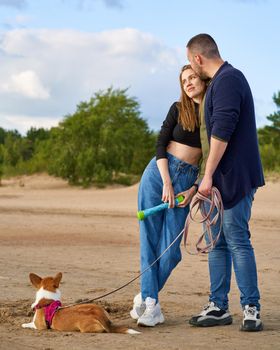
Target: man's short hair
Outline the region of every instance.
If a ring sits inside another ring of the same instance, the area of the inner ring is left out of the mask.
[[[220,54],[216,43],[212,37],[208,34],[199,34],[191,38],[187,44],[187,48],[191,51],[196,54],[200,54],[210,59],[213,58],[220,58]]]

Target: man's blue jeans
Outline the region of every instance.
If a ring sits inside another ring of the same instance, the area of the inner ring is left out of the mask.
[[[155,215],[151,216],[140,222],[140,239],[141,261],[141,271],[143,271],[151,264],[152,264],[177,236],[182,230],[189,210],[189,206],[182,208],[166,209]],[[170,248],[156,264],[142,275],[141,282],[141,295],[144,300],[148,297],[155,298],[158,302],[158,293],[163,287],[171,272],[181,259],[180,243],[182,239],[178,239],[174,245]],[[138,197],[138,209],[141,210],[155,206],[161,203],[163,183],[157,165],[156,160],[154,157],[146,168],[142,176],[139,188]],[[180,160],[168,153],[168,161],[169,171],[175,194],[186,190],[190,188],[196,180],[198,173],[198,168]]]
[[[235,273],[237,284],[240,291],[240,302],[242,307],[249,304],[256,305],[259,311],[260,307],[259,301],[260,297],[258,288],[257,273],[254,251],[250,239],[249,222],[251,214],[252,203],[256,190],[254,189],[232,208],[224,211],[224,216],[222,230],[220,238],[215,248],[210,252],[208,257],[210,277],[210,301],[215,302],[220,309],[228,310],[228,294],[230,289],[232,262]],[[217,234],[218,223],[212,231],[213,235]]]

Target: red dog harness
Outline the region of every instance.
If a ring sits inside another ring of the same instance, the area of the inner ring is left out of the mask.
[[[61,306],[62,305],[60,301],[58,300],[56,301],[54,301],[48,305],[43,307],[45,316],[45,320],[47,325],[48,330],[49,329],[51,328],[52,320],[56,312]],[[36,306],[35,309],[39,309],[41,307]]]

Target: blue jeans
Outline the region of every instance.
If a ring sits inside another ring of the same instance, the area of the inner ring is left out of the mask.
[[[147,218],[140,222],[140,239],[141,261],[141,271],[144,271],[148,266],[154,262],[157,258],[178,235],[182,230],[184,226],[185,220],[189,211],[189,207],[181,208],[176,207],[172,209],[167,209]],[[181,259],[181,254],[180,245],[181,239],[178,239],[174,245],[170,248],[156,264],[142,275],[141,282],[141,295],[144,300],[148,297],[155,298],[158,302],[158,293],[163,287],[171,272]],[[155,206],[161,203],[163,183],[157,166],[156,159],[153,158],[146,168],[142,176],[139,188],[138,197],[138,209],[141,210]],[[175,194],[186,190],[190,188],[196,180],[198,173],[198,168],[180,160],[168,153],[168,163],[170,178],[171,178]]]
[[[240,302],[242,307],[249,304],[256,305],[259,311],[260,307],[259,301],[260,297],[258,288],[257,273],[254,251],[250,239],[249,222],[251,214],[252,203],[256,190],[254,189],[232,208],[224,211],[224,217],[221,235],[214,249],[209,254],[208,260],[210,276],[210,296],[209,300],[215,302],[217,306],[224,310],[228,309],[228,294],[230,290],[232,263],[235,273],[237,284],[240,291]],[[217,233],[219,223],[211,230],[214,237]]]

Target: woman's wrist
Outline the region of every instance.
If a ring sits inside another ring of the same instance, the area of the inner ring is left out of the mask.
[[[163,184],[166,185],[171,185],[171,179],[170,178],[168,179],[163,179]]]

